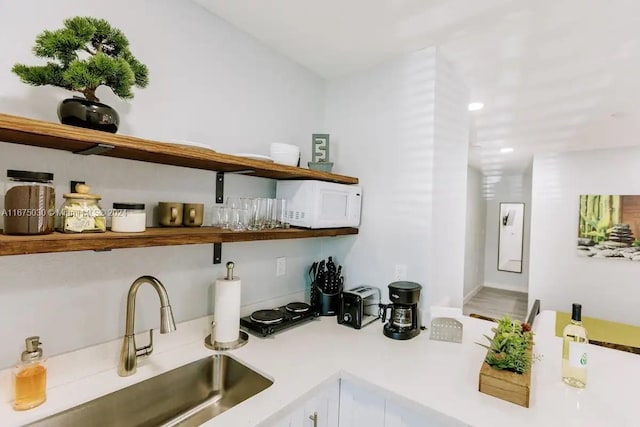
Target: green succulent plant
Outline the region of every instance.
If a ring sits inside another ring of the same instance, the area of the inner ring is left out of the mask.
[[[149,84],[148,70],[146,66],[135,58],[129,49],[129,43],[125,35],[119,30],[112,27],[106,20],[89,17],[75,17],[64,20],[64,28],[53,31],[46,30],[37,36],[33,52],[38,57],[49,59],[46,65],[34,66],[15,64],[11,70],[19,76],[22,82],[35,86],[50,85],[82,93],[87,100],[98,102],[95,92],[98,87],[103,85],[111,88],[116,95],[123,99],[131,99],[135,96],[131,90],[133,86],[144,88]]]
[[[484,335],[489,342],[489,345],[477,343],[488,350],[485,360],[491,367],[501,370],[506,370],[522,374],[527,372],[531,369],[532,357],[529,350],[533,344],[533,333],[528,324],[514,321],[508,316],[505,316],[496,321],[498,327],[492,328],[495,336],[491,337]]]

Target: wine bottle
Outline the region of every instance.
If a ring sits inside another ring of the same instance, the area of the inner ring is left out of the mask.
[[[582,326],[581,313],[581,305],[573,303],[572,312],[571,323],[566,326],[563,332],[562,371],[562,380],[568,385],[579,388],[585,388],[587,381],[587,353],[588,341],[586,329]]]

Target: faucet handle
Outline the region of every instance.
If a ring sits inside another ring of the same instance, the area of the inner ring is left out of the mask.
[[[143,347],[139,348],[135,348],[136,358],[141,357],[149,356],[153,351],[153,329],[149,329],[149,337],[150,339],[149,344]]]

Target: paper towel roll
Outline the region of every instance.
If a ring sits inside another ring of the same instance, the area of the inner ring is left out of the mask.
[[[214,316],[215,326],[212,333],[212,341],[220,343],[226,343],[238,340],[239,336],[240,309],[241,299],[241,281],[236,275],[233,280],[221,279],[216,280],[215,287]]]

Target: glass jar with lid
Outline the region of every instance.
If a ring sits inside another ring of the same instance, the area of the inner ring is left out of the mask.
[[[4,199],[4,234],[17,235],[36,235],[53,233],[54,227],[55,193],[53,183],[54,174],[45,172],[37,172],[14,170],[7,170],[8,183]]]
[[[89,193],[90,187],[84,184],[76,184],[76,193],[68,193],[63,195],[65,201],[60,210],[59,214],[60,218],[59,231],[67,233],[102,232],[106,232],[106,225],[105,214],[98,202],[102,198],[98,195]]]
[[[145,205],[142,203],[113,203],[111,231],[128,233],[143,232],[146,230],[146,218]]]

